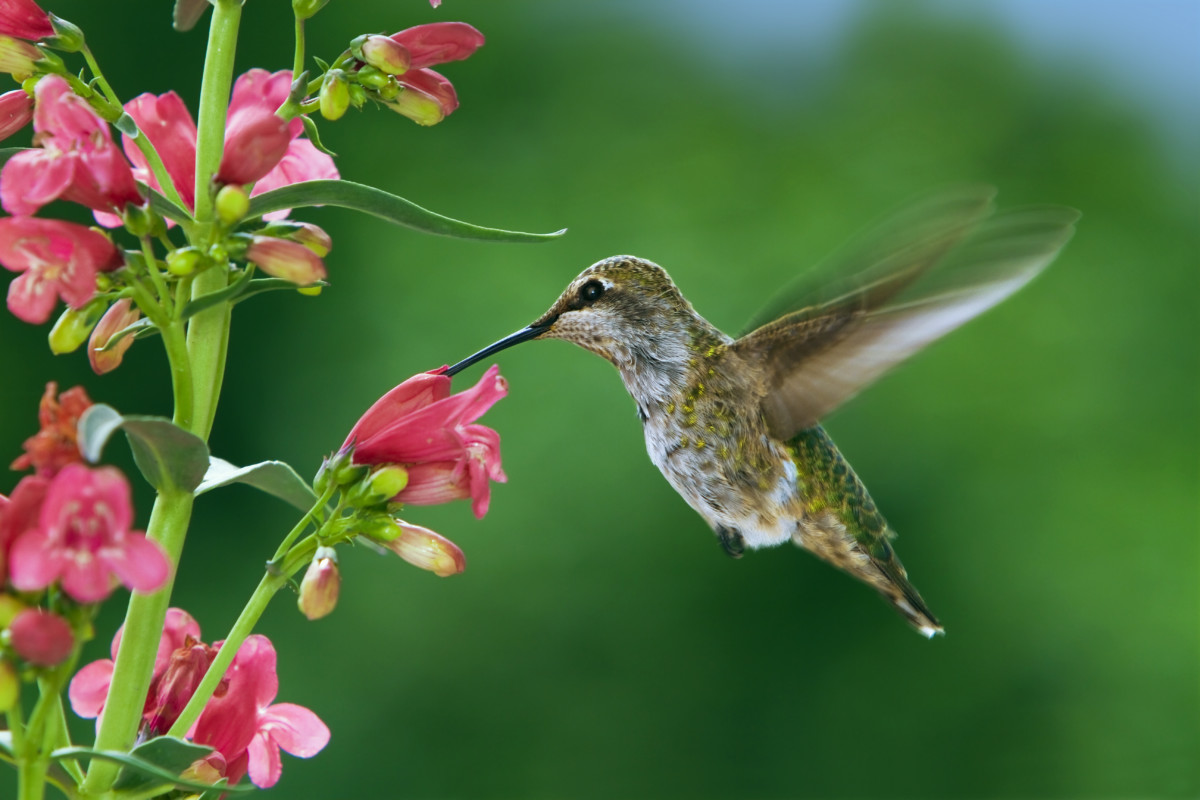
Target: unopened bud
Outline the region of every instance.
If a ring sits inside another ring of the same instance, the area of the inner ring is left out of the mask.
[[[113,337],[138,321],[141,316],[139,309],[134,306],[130,298],[122,298],[117,301],[106,311],[90,337],[88,349],[89,361],[94,372],[99,375],[113,371],[120,365],[126,352],[133,344],[135,337],[128,332],[114,344],[110,343]]]
[[[325,278],[327,274],[323,261],[311,249],[299,243],[273,237],[254,235],[244,256],[269,275],[286,280],[301,286],[309,285]]]
[[[364,87],[357,83],[351,83],[348,88],[349,92],[350,104],[356,108],[361,108],[364,104],[366,100],[366,93]]]
[[[54,31],[54,36],[46,40],[47,45],[66,52],[78,52],[83,49],[85,43],[84,34],[78,26],[51,13],[49,17]]]
[[[350,44],[350,50],[356,58],[388,75],[402,75],[410,68],[411,59],[408,49],[398,42],[386,36],[375,34],[365,34],[354,39]]]
[[[432,96],[412,87],[405,87],[398,97],[387,104],[389,108],[423,126],[429,126],[439,123],[445,116],[441,104]]]
[[[14,708],[19,698],[20,681],[15,667],[6,660],[0,659],[0,713],[7,712]]]
[[[369,539],[386,545],[403,535],[403,530],[398,522],[388,514],[377,514],[368,518],[358,526],[359,533]]]
[[[148,205],[142,206],[130,203],[126,205],[123,217],[123,221],[126,229],[135,236],[142,237],[153,235],[157,226],[161,221],[158,216]]]
[[[350,104],[350,88],[345,72],[339,69],[332,69],[324,76],[319,94],[319,105],[322,116],[326,119],[331,121],[339,119],[344,115]]]
[[[23,128],[32,120],[33,110],[33,99],[24,89],[16,89],[0,95],[0,140],[5,139]]]
[[[170,273],[177,276],[186,276],[192,274],[204,259],[204,253],[197,248],[190,246],[177,249],[168,254],[166,258],[167,268]]]
[[[366,475],[369,467],[356,465],[348,461],[337,466],[334,470],[333,474],[334,480],[339,487],[345,487],[361,480]]]
[[[239,185],[228,184],[222,187],[218,192],[215,199],[215,207],[218,217],[227,225],[232,226],[245,217],[249,210],[249,197],[245,190]]]
[[[30,608],[18,613],[9,626],[10,643],[14,652],[28,663],[43,667],[52,667],[64,661],[71,653],[74,643],[74,639],[70,626],[62,617],[39,608]]]
[[[340,589],[340,574],[338,570],[336,552],[330,547],[319,547],[302,580],[297,603],[300,611],[310,620],[315,620],[326,616],[333,611],[336,606]]]
[[[72,352],[79,348],[87,339],[92,330],[100,320],[106,307],[105,300],[93,300],[81,309],[67,308],[60,316],[48,335],[49,346],[52,353],[58,355]]]
[[[304,20],[311,18],[327,4],[330,0],[292,0],[294,14],[297,19]]]
[[[355,80],[365,88],[377,90],[389,83],[390,76],[371,66],[365,66],[354,73]]]
[[[301,223],[289,234],[289,238],[306,246],[318,256],[323,258],[332,250],[332,239],[325,230],[313,223]]]
[[[350,498],[351,504],[363,506],[372,506],[390,500],[402,491],[408,482],[408,473],[406,469],[397,465],[390,465],[375,470],[364,480],[355,487]]]
[[[376,91],[382,100],[387,101],[395,100],[401,93],[404,90],[400,83],[393,78],[384,86]]]
[[[465,568],[465,557],[460,549],[451,541],[428,529],[401,521],[398,522],[403,534],[385,545],[410,564],[432,572],[440,577],[445,577],[461,573]]]
[[[42,51],[31,43],[5,35],[0,35],[0,71],[10,74],[19,81],[24,81],[35,73],[35,64],[44,60],[49,54]]]

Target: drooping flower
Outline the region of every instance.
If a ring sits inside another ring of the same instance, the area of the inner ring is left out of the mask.
[[[332,158],[316,149],[308,140],[299,138],[304,126],[300,120],[273,122],[269,119],[288,97],[291,81],[290,70],[273,73],[253,68],[238,78],[234,85],[227,115],[227,134],[221,171],[229,170],[225,177],[232,182],[245,183],[256,181],[252,195],[299,181],[340,177]],[[162,95],[143,94],[126,104],[125,108],[161,156],[167,172],[188,209],[194,209],[195,160],[197,130],[192,116],[177,94],[170,92]],[[263,125],[273,131],[270,152],[258,151],[253,159],[241,159],[235,149],[246,145],[246,134]],[[135,143],[126,136],[123,141],[125,151],[134,166],[138,179],[157,189],[161,188]],[[275,159],[267,172],[249,180],[242,180],[259,172],[269,158]],[[266,214],[268,219],[283,218],[287,211]],[[285,139],[283,151],[277,155],[275,151],[281,139]],[[281,126],[285,136],[278,135]]]
[[[418,504],[438,503],[469,496],[476,516],[481,518],[486,514],[490,498],[490,480],[504,482],[506,478],[501,468],[498,434],[487,426],[471,424],[507,393],[507,383],[493,365],[474,387],[455,395],[450,395],[450,379],[440,370],[417,375],[391,390],[372,406],[354,426],[342,447],[342,452],[353,446],[352,461],[357,464],[400,464],[408,470],[408,483],[396,500]]]
[[[58,394],[56,382],[49,382],[46,386],[38,409],[39,431],[23,443],[24,453],[12,462],[11,469],[18,470],[34,468],[38,475],[52,479],[66,464],[82,462],[82,457],[78,445],[77,434],[78,422],[82,414],[93,404],[83,387],[77,386]]]
[[[461,573],[466,567],[465,557],[461,549],[448,539],[424,527],[397,520],[398,525],[401,531],[400,535],[384,544],[408,563],[443,577]]]
[[[54,31],[48,14],[32,0],[0,0],[0,34],[31,40],[39,40],[53,35]]]
[[[70,654],[74,645],[74,637],[70,626],[61,616],[39,608],[30,608],[19,612],[8,627],[9,641],[14,651],[24,660],[37,666],[52,667],[64,661]]]
[[[227,760],[226,775],[232,783],[248,772],[252,784],[267,789],[278,781],[281,771],[280,750],[305,758],[315,755],[329,742],[330,731],[315,713],[299,705],[273,702],[278,693],[275,648],[265,636],[253,634],[242,643],[227,672],[228,688],[222,697],[212,697],[194,728],[193,741],[213,747]]]
[[[0,141],[7,138],[21,129],[33,119],[33,98],[21,89],[10,91],[0,95]]]
[[[450,81],[429,67],[439,64],[466,59],[485,43],[484,36],[474,27],[462,22],[440,22],[416,26],[393,34],[390,38],[401,45],[409,52],[409,69],[396,79],[405,89],[395,101],[388,103],[393,109],[423,125],[435,124],[458,108],[457,95]]]
[[[60,198],[76,202],[105,214],[105,221],[118,218],[127,203],[142,204],[130,165],[113,142],[108,124],[96,114],[85,99],[73,93],[67,81],[58,75],[47,75],[36,84],[33,122],[38,148],[21,151],[8,160],[0,172],[0,204],[12,215],[30,215],[51,201]]]
[[[125,353],[133,343],[135,337],[127,334],[114,345],[108,346],[113,336],[138,320],[141,316],[139,309],[134,306],[130,298],[122,298],[113,303],[93,330],[88,342],[88,359],[95,374],[104,374],[117,368],[122,361]]]
[[[45,323],[50,317],[59,296],[72,308],[82,308],[94,295],[97,272],[115,269],[121,263],[118,251],[103,234],[80,225],[59,220],[18,216],[0,219],[0,264],[10,271],[23,273],[10,284],[7,297],[8,308],[18,318],[34,324]],[[23,151],[10,159],[9,163],[24,154],[32,151]]]
[[[164,553],[142,533],[131,530],[132,516],[129,484],[119,470],[109,467],[91,469],[81,464],[68,464],[51,481],[41,508],[37,526],[21,534],[13,544],[10,553],[10,581],[20,591],[41,590],[58,580],[68,595],[82,603],[94,603],[108,597],[117,581],[132,589],[148,592],[157,589],[168,579],[170,568]]]

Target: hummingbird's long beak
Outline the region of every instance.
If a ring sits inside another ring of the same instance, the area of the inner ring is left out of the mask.
[[[444,374],[448,376],[452,376],[475,363],[511,346],[536,338],[550,328],[554,322],[544,324],[537,324],[526,327],[515,332],[490,345],[448,368]]]

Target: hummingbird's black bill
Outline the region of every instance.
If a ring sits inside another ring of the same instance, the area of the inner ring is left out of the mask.
[[[448,368],[444,374],[448,376],[452,376],[475,363],[511,346],[536,338],[551,327],[550,323],[540,325],[532,325],[517,331],[490,345]]]

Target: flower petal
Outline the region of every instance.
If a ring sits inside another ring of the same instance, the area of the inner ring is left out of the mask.
[[[294,756],[306,758],[316,755],[327,745],[330,739],[330,731],[321,719],[310,709],[292,703],[281,703],[270,706],[260,717],[260,724],[268,731],[273,741],[283,750]]]
[[[433,65],[466,59],[485,43],[484,35],[472,26],[462,22],[441,22],[415,26],[394,34],[390,38],[407,48],[411,58],[410,70],[419,69]]]
[[[47,587],[58,577],[62,569],[62,565],[47,536],[42,530],[35,528],[22,533],[14,542],[9,553],[9,579],[14,588],[20,591],[35,591]]]
[[[281,774],[281,761],[279,747],[272,741],[267,733],[259,731],[253,738],[247,750],[248,760],[248,774],[252,783],[260,788],[268,788],[274,786],[278,781]]]
[[[94,718],[98,716],[106,701],[114,668],[114,660],[102,659],[90,663],[81,668],[72,679],[69,686],[68,697],[74,713],[83,718]]]
[[[146,538],[143,534],[132,533],[125,536],[123,547],[108,547],[101,551],[100,558],[125,586],[143,592],[151,592],[161,588],[171,574],[168,560],[158,545]]]
[[[49,320],[57,300],[56,284],[43,278],[38,271],[31,270],[19,276],[10,284],[7,296],[7,307],[18,319],[33,324],[42,324]]]

